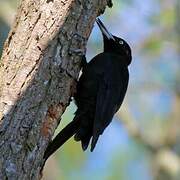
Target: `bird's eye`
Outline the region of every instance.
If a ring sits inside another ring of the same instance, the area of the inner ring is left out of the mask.
[[[121,40],[120,39],[119,44],[123,45],[121,44],[123,44],[125,43]]]

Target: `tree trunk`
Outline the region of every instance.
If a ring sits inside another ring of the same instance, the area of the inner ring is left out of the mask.
[[[80,68],[81,57],[85,54],[86,44],[96,17],[104,11],[106,6],[109,1],[105,0],[44,0],[40,1],[34,0],[22,0],[21,4],[19,8],[15,22],[4,46],[0,69],[0,155],[0,180],[11,179],[40,179],[40,171],[42,164],[42,159],[45,149],[55,130],[59,122],[60,117],[69,103],[72,96]]]

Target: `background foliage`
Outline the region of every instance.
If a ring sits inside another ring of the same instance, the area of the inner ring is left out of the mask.
[[[109,29],[114,35],[122,37],[128,41],[132,48],[133,57],[133,61],[130,67],[130,79],[128,91],[124,102],[121,109],[116,115],[112,123],[101,137],[98,143],[97,147],[93,153],[88,151],[82,152],[80,145],[72,140],[67,143],[48,161],[44,175],[44,179],[63,180],[86,180],[151,180],[155,179],[162,180],[178,180],[180,176],[180,73],[179,69],[180,57],[180,21],[180,1],[176,0],[149,0],[143,1],[139,0],[115,1],[112,9],[107,9],[105,13],[101,18]],[[1,56],[3,44],[6,38],[14,17],[18,4],[16,0],[0,0],[0,54]],[[87,59],[89,60],[96,54],[102,51],[102,38],[96,23],[88,43],[87,52]],[[76,106],[72,103],[62,118],[61,128],[71,120]]]

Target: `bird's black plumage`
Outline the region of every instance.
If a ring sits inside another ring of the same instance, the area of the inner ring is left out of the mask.
[[[104,47],[104,51],[96,56],[88,63],[85,62],[83,67],[82,74],[78,82],[77,87],[77,92],[74,97],[78,109],[75,114],[73,121],[63,129],[57,137],[51,142],[46,151],[44,157],[46,159],[59,147],[67,140],[74,135],[74,139],[81,142],[83,150],[86,150],[91,140],[91,152],[95,147],[99,137],[112,120],[113,116],[117,111],[120,107],[122,103],[127,89],[129,77],[128,66],[131,62],[131,51],[130,47],[125,40],[112,35],[105,27],[101,21],[98,18],[96,21],[103,35]]]

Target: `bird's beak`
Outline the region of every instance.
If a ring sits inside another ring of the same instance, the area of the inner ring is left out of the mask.
[[[98,17],[96,20],[96,22],[98,25],[103,35],[110,40],[111,39],[115,41],[114,37],[113,36],[106,28],[102,22]]]

